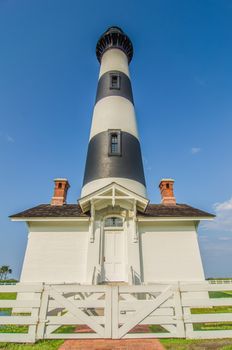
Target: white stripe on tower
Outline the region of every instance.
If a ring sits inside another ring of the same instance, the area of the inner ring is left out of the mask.
[[[133,55],[133,47],[131,41],[121,29],[117,27],[111,27],[102,35],[97,44],[96,52],[98,60],[101,64],[95,105],[94,110],[87,157],[82,192],[82,197],[91,193],[107,185],[112,182],[116,182],[140,195],[146,197],[146,188],[139,140],[131,84],[129,74],[129,63]]]
[[[138,139],[139,139],[138,135],[136,119],[134,107],[132,103],[125,98],[118,96],[110,96],[104,98],[97,102],[94,109],[91,129],[90,134],[90,139],[100,132],[105,131],[109,129],[116,129],[120,128],[121,130],[129,133],[133,135]]]
[[[120,71],[127,75],[129,77],[130,77],[129,72],[128,59],[126,55],[122,50],[116,49],[106,50],[105,52],[101,59],[101,65],[100,69],[99,78],[106,72],[115,70]]]

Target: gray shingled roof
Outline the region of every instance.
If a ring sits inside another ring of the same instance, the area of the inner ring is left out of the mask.
[[[34,207],[18,213],[10,216],[10,218],[16,218],[37,217],[90,217],[89,213],[83,213],[80,206],[77,204],[67,204],[60,206],[56,206],[48,204],[41,204],[41,205]]]
[[[19,213],[10,216],[10,218],[49,217],[89,217],[91,213],[83,213],[79,204],[66,204],[62,206],[53,206],[49,204],[41,204],[41,205],[31,208]],[[144,212],[138,212],[138,215],[144,217],[214,217],[214,215],[192,207],[185,204],[178,204],[174,206],[167,206],[160,204],[149,204]]]
[[[144,213],[142,212],[138,212],[139,216],[148,217],[214,217],[215,215],[209,213],[195,208],[185,204],[177,204],[173,206],[168,206],[160,204],[149,204],[146,209]]]

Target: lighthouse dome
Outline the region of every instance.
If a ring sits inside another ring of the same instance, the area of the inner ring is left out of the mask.
[[[102,57],[105,52],[106,51],[110,49],[115,48],[122,50],[126,55],[128,59],[129,64],[133,56],[133,47],[132,43],[130,39],[123,31],[120,27],[116,26],[111,26],[105,31],[98,41],[96,47],[96,55],[99,62],[101,62]]]

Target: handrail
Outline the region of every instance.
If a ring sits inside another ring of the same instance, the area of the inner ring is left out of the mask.
[[[134,278],[134,271],[132,266],[130,266],[128,276],[129,274],[128,278],[128,282],[132,285],[134,285],[134,281],[135,283]]]
[[[100,268],[99,264],[98,266],[95,265],[93,269],[92,281],[92,285],[97,285],[99,283],[100,275]]]
[[[93,270],[92,281],[92,285],[95,285],[96,283],[96,275],[95,277],[96,273],[96,266],[94,266]]]

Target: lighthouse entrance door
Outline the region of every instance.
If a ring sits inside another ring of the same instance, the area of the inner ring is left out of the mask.
[[[125,256],[124,237],[123,230],[105,230],[104,233],[104,280],[110,282],[125,281]]]

